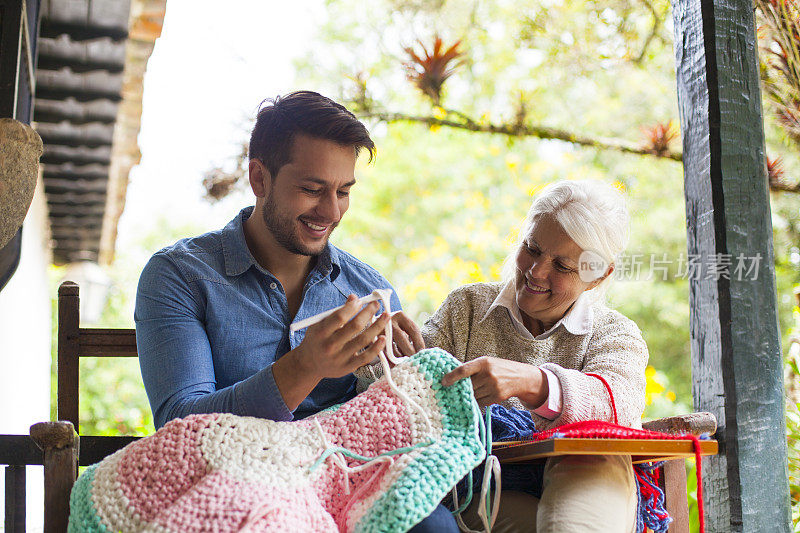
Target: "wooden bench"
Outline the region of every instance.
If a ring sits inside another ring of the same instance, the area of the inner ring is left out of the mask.
[[[24,531],[24,501],[25,465],[45,465],[45,532],[64,532],[67,526],[69,493],[76,478],[77,467],[91,465],[139,438],[135,436],[97,436],[80,434],[79,405],[79,362],[81,357],[137,357],[135,329],[115,329],[81,328],[79,310],[79,286],[69,281],[60,285],[58,293],[57,417],[60,421],[33,424],[30,435],[0,435],[0,464],[12,465],[6,468],[6,532]],[[688,508],[686,498],[686,475],[683,457],[689,455],[685,450],[673,450],[665,455],[662,450],[649,450],[658,456],[671,459],[664,464],[662,479],[666,486],[667,504],[668,510],[675,520],[669,531],[673,533],[688,533]],[[716,422],[710,413],[694,413],[689,415],[657,420],[643,424],[646,429],[670,432],[713,433],[716,429]],[[547,446],[562,446],[551,441],[543,441],[545,448],[530,451],[524,460],[537,460],[550,455],[563,453],[563,450],[546,449]],[[593,443],[584,443],[581,453],[601,453],[591,447]],[[500,459],[509,462],[520,461],[518,456]],[[499,449],[498,455],[505,453]]]

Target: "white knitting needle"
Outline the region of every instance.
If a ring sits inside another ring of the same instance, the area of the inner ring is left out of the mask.
[[[337,307],[291,324],[290,327],[290,331],[294,332],[308,327],[321,321],[340,309],[345,305]],[[380,301],[382,297],[380,293],[384,293],[388,296],[392,295],[392,289],[377,289],[371,294],[358,299],[359,306],[375,301]]]
[[[386,342],[384,350],[380,352],[378,357],[390,388],[403,400],[420,414],[426,426],[427,431],[431,432],[431,422],[425,410],[424,410],[396,385],[391,375],[389,363],[399,364],[401,359],[394,356],[393,350],[392,327],[391,322],[387,322],[384,332]],[[381,301],[385,311],[391,313],[391,304],[390,299],[393,292],[391,288],[375,289],[371,294],[358,299],[360,305],[375,301]],[[322,320],[343,307],[343,305],[291,324],[289,329],[293,332],[308,327]]]

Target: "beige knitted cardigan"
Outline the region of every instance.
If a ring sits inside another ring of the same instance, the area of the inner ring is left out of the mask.
[[[647,347],[636,324],[621,314],[601,304],[593,304],[589,310],[591,326],[588,333],[578,336],[560,326],[547,338],[527,339],[517,332],[505,307],[496,307],[487,315],[487,311],[503,287],[502,283],[477,283],[461,287],[453,291],[434,315],[426,321],[421,331],[427,347],[440,347],[464,362],[483,356],[501,357],[547,368],[558,377],[562,391],[562,412],[558,418],[551,421],[531,412],[537,429],[543,430],[549,427],[590,419],[614,421],[607,391],[600,380],[584,373],[595,373],[603,376],[612,389],[620,424],[640,429],[645,400],[645,369],[648,359]],[[518,398],[514,397],[503,403],[507,407],[526,408]]]

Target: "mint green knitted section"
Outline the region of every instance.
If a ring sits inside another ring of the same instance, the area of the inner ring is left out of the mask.
[[[92,498],[92,489],[94,478],[94,472],[98,465],[98,463],[87,468],[77,480],[74,485],[70,497],[70,515],[68,529],[68,533],[93,532],[110,533],[100,519],[95,510]]]
[[[419,352],[410,360],[432,385],[441,416],[443,431],[441,440],[429,446],[419,448],[412,453],[419,454],[355,526],[354,531],[361,533],[396,532],[406,531],[429,515],[453,486],[485,458],[485,449],[479,433],[481,414],[475,401],[470,380],[464,379],[447,388],[441,385],[441,378],[460,364],[452,355],[438,348],[431,348]]]

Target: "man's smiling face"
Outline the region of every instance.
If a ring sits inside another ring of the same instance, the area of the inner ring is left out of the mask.
[[[356,159],[354,147],[340,145],[334,142],[298,134],[293,141],[290,161],[281,167],[276,176],[271,177],[269,187],[263,204],[262,215],[265,224],[277,242],[289,252],[300,255],[317,256],[323,251],[332,232],[348,209],[350,188],[355,184],[354,174]]]

